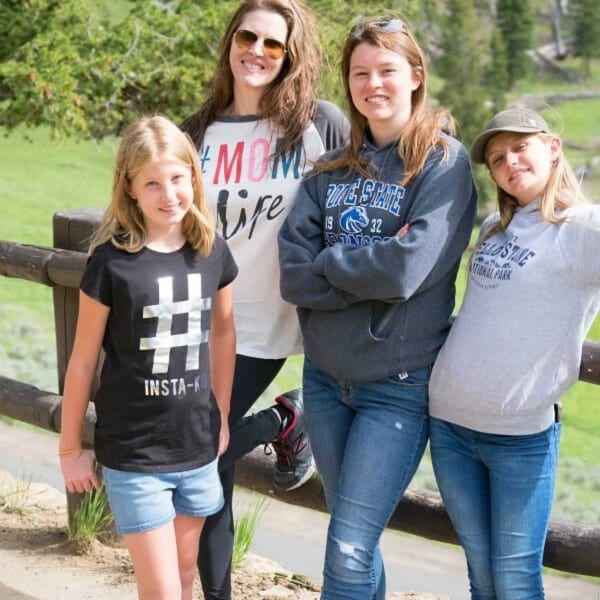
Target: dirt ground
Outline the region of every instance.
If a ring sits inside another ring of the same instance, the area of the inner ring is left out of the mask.
[[[94,543],[88,553],[82,554],[66,538],[66,501],[64,495],[50,486],[35,483],[25,484],[0,469],[0,600],[64,600],[78,598],[89,600],[135,600],[136,594],[134,577],[127,552],[122,545]],[[304,578],[284,570],[274,562],[250,555],[244,567],[234,574],[234,600],[316,600],[319,596],[318,587]],[[447,596],[405,593],[389,596],[396,600],[448,600]],[[203,597],[197,585],[196,599]]]
[[[88,557],[76,554],[65,538],[66,500],[61,488],[56,458],[56,437],[42,431],[11,426],[0,421],[0,600],[135,600],[137,596],[129,558],[123,547],[96,545]],[[317,582],[321,556],[317,557],[317,567],[309,567],[326,536],[327,518],[313,511],[299,510],[275,499],[269,499],[269,519],[262,519],[252,550],[261,556],[250,556],[245,568],[234,575],[234,600],[288,599],[295,600],[316,600],[319,595],[314,586],[302,584],[301,576],[285,570],[280,564],[260,557],[267,556],[284,561],[288,569],[300,565]],[[388,530],[382,540],[389,582],[394,580],[388,600],[464,600],[468,597],[464,558],[457,549]],[[600,579],[571,577],[551,572],[545,574],[547,600],[600,600]],[[19,496],[19,490],[25,486],[12,476],[46,483],[29,485],[26,503]],[[239,510],[243,510],[248,499],[241,489],[235,493],[242,494]],[[415,594],[409,590],[429,590],[429,594]],[[201,600],[202,596],[198,587],[194,599]],[[293,561],[288,560],[292,551],[295,557]],[[22,511],[11,510],[21,505]]]

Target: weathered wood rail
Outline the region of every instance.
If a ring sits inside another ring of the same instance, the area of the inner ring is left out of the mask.
[[[580,524],[554,519],[551,523],[545,549],[544,565],[567,572],[600,577],[600,527]],[[456,544],[457,540],[451,524],[445,512],[439,494],[408,489],[390,522],[389,527],[433,540]],[[61,396],[41,390],[34,386],[0,376],[0,414],[56,432],[60,431],[60,418]],[[317,476],[300,488],[291,492],[279,493],[272,486],[272,458],[265,455],[262,449],[257,449],[239,461],[236,472],[238,484],[265,495],[274,496],[286,503],[327,512],[322,487]],[[95,417],[94,406],[90,405],[87,412],[83,436],[84,442],[91,447]],[[596,360],[600,360],[600,347],[595,352]]]
[[[65,250],[34,245],[18,244],[11,242],[0,240],[0,275],[23,279],[49,286],[62,286],[74,289],[78,287],[86,263],[86,253],[78,251]],[[592,341],[586,341],[583,346],[579,380],[600,385],[600,342]]]
[[[72,345],[77,309],[77,290],[85,264],[84,241],[98,224],[100,211],[83,211],[57,214],[54,225],[56,248],[51,248],[0,241],[0,274],[54,287],[54,295],[59,385],[61,391],[67,362]],[[600,527],[559,520],[552,520],[544,554],[544,565],[567,572],[600,577]],[[60,431],[60,410],[62,397],[28,384],[0,376],[0,414],[56,432]],[[434,540],[456,544],[457,540],[440,498],[439,494],[408,490],[389,523],[389,527]],[[272,459],[258,449],[241,460],[237,472],[237,483],[264,494],[276,495],[281,501],[326,512],[323,490],[317,476],[297,490],[281,494],[272,488]],[[588,341],[584,343],[580,373],[580,380],[600,385],[600,342]],[[84,443],[92,446],[95,411],[92,403],[87,412],[83,435]]]

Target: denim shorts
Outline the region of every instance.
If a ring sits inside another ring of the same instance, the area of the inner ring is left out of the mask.
[[[194,517],[206,517],[219,511],[224,503],[223,493],[218,471],[218,458],[199,468],[178,472],[151,473],[141,472],[128,472],[101,467],[111,510],[114,516],[117,532],[122,535],[138,533],[156,529],[172,521],[177,513]]]

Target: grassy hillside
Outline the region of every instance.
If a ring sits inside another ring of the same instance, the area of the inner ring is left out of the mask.
[[[51,140],[46,131],[29,132],[31,142],[24,139],[23,132],[17,131],[6,137],[0,137],[0,203],[3,208],[3,217],[0,221],[0,239],[24,243],[52,246],[52,217],[55,212],[70,208],[103,206],[108,198],[114,147],[110,141],[102,144],[66,142],[59,145]],[[0,374],[14,377],[52,391],[56,390],[56,367],[51,288],[21,280],[0,278]]]

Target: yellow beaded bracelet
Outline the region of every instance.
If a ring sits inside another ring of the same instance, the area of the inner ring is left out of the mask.
[[[78,448],[74,448],[66,450],[59,450],[58,453],[59,456],[66,456],[70,455],[75,454],[81,451],[83,449],[80,447],[76,447]]]

